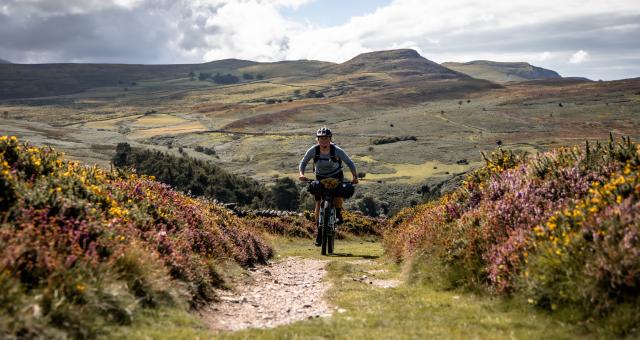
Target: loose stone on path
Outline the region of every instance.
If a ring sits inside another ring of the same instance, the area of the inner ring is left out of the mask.
[[[326,273],[324,267],[328,261],[291,257],[281,262],[273,263],[266,266],[253,269],[249,273],[253,282],[239,285],[234,291],[219,291],[220,301],[209,306],[201,311],[201,316],[207,325],[212,329],[233,331],[248,328],[268,328],[316,317],[330,315],[331,311],[323,298],[329,287],[328,283],[322,281]]]

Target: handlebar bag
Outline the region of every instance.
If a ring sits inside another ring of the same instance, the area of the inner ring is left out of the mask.
[[[339,186],[337,192],[337,196],[345,198],[349,198],[353,196],[355,189],[354,185],[350,182],[342,182]]]
[[[311,194],[315,196],[317,196],[321,195],[322,190],[322,186],[320,182],[316,180],[310,182],[307,188],[307,191]]]

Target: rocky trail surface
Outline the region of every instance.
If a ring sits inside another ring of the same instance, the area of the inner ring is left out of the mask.
[[[239,283],[232,291],[219,291],[220,301],[209,306],[201,312],[202,318],[211,329],[233,331],[248,328],[268,328],[301,320],[319,317],[330,316],[332,311],[323,298],[331,284],[322,280],[326,272],[325,267],[328,261],[302,258],[298,257],[289,257],[282,261],[251,269],[249,282]]]

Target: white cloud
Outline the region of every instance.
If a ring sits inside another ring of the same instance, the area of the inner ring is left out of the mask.
[[[638,55],[640,7],[635,0],[567,0],[560,2],[556,0],[521,0],[503,1],[451,0],[445,1],[395,0],[367,15],[354,16],[341,26],[318,27],[280,15],[282,8],[298,8],[314,0],[0,0],[0,57],[19,62],[30,60],[63,62],[71,60],[158,63],[200,62],[228,58],[236,58],[263,61],[310,59],[342,62],[364,52],[397,48],[412,48],[436,62],[481,59],[536,62],[551,66],[566,65],[569,58],[574,67],[594,64],[586,51],[599,56],[609,51],[620,56]],[[108,18],[116,18],[115,22],[104,19],[106,13]]]
[[[574,64],[580,64],[587,60],[589,57],[589,53],[583,50],[580,50],[573,54],[569,60],[569,63]]]
[[[541,53],[540,53],[537,59],[537,60],[541,61],[545,61],[553,58],[553,54],[548,51],[546,51]]]
[[[281,6],[290,7],[294,9],[298,8],[303,5],[306,4],[316,1],[317,0],[270,0],[267,2],[269,2],[277,6]]]

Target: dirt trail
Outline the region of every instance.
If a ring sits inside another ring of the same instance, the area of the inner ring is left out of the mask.
[[[200,313],[206,324],[213,329],[220,330],[239,330],[247,328],[268,328],[305,319],[331,315],[332,310],[324,300],[325,293],[330,287],[328,282],[322,281],[326,272],[324,268],[328,261],[291,257],[280,262],[274,263],[251,270],[249,283],[240,284],[232,291],[223,291],[219,292],[222,301],[211,305]]]

